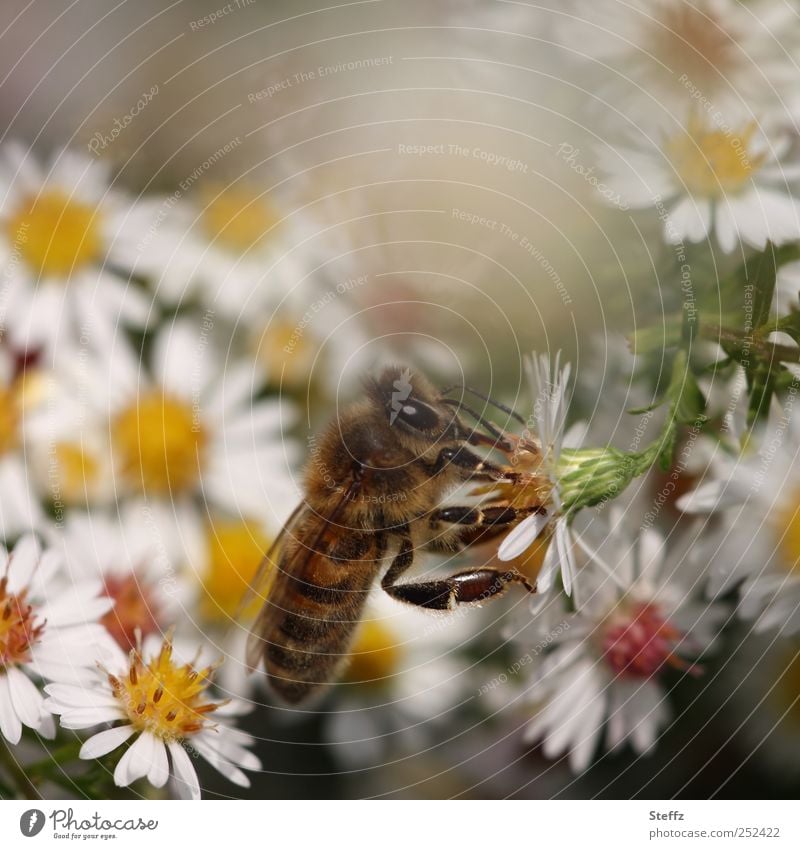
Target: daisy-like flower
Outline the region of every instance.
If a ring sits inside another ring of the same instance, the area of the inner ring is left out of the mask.
[[[768,240],[781,244],[800,238],[800,207],[788,187],[800,174],[796,162],[784,162],[791,146],[789,133],[779,130],[773,132],[750,116],[734,117],[729,124],[721,117],[713,119],[692,109],[684,126],[677,127],[673,124],[661,128],[647,147],[622,147],[601,152],[600,163],[607,173],[606,183],[633,208],[656,208],[664,221],[664,236],[669,243],[698,242],[714,235],[722,251],[732,252],[740,241],[757,249],[764,249]]]
[[[296,287],[305,289],[316,266],[307,259],[314,254],[307,242],[314,237],[314,229],[298,212],[288,216],[267,193],[241,183],[230,184],[208,183],[203,186],[194,202],[172,204],[168,198],[156,212],[151,231],[140,243],[139,268],[150,276],[157,297],[171,307],[198,297],[204,304],[228,319],[239,320],[255,307],[264,303],[273,306]]]
[[[543,740],[544,755],[555,758],[568,751],[570,765],[576,773],[588,768],[605,729],[607,748],[612,751],[628,741],[639,755],[650,751],[670,716],[660,676],[668,666],[691,675],[699,670],[683,657],[696,658],[711,645],[725,609],[692,602],[691,587],[680,586],[672,577],[676,566],[667,554],[664,540],[654,530],[645,531],[634,541],[615,528],[593,556],[595,569],[587,579],[592,589],[578,613],[564,615],[565,626],[553,631],[549,647],[535,671],[530,693],[536,712],[525,733],[529,741]],[[604,549],[613,555],[613,568],[603,560]]]
[[[712,597],[740,585],[740,615],[755,620],[754,628],[758,631],[780,628],[789,633],[800,631],[800,488],[797,481],[800,468],[800,415],[790,400],[784,409],[773,411],[768,424],[757,437],[751,437],[743,454],[736,456],[717,451],[698,486],[678,501],[679,508],[689,513],[717,516],[721,521],[715,533],[708,533],[702,541],[709,560],[710,573],[708,589]]]
[[[171,775],[180,798],[200,799],[201,789],[190,753],[197,753],[233,783],[246,788],[251,782],[241,769],[258,770],[261,766],[259,759],[247,749],[253,742],[249,735],[215,721],[216,717],[237,715],[244,705],[214,699],[208,691],[214,669],[213,665],[201,665],[198,658],[188,661],[180,657],[169,636],[164,640],[153,635],[128,655],[120,650],[97,673],[91,686],[56,684],[46,686],[48,709],[59,715],[62,727],[78,730],[92,728],[107,722],[114,725],[87,738],[80,751],[81,759],[94,759],[108,754],[135,737],[117,763],[114,773],[115,785],[125,787],[144,776],[155,787],[163,787]]]
[[[113,518],[99,511],[88,512],[70,511],[65,517],[63,526],[51,532],[53,544],[62,550],[65,563],[73,578],[101,582],[103,594],[113,601],[113,606],[99,621],[120,647],[126,652],[136,645],[137,634],[144,638],[165,632],[169,623],[179,620],[189,596],[189,582],[186,576],[175,570],[167,553],[159,549],[157,537],[140,518],[133,505],[122,504]]]
[[[533,435],[528,430],[522,435],[512,459],[513,467],[527,478],[526,483],[511,494],[512,506],[523,508],[538,507],[502,540],[498,553],[499,560],[510,561],[519,558],[546,533],[549,541],[537,582],[537,591],[544,596],[554,584],[556,576],[560,573],[565,592],[572,595],[576,570],[573,539],[570,528],[571,516],[565,510],[559,487],[560,466],[567,409],[566,394],[571,368],[568,363],[562,371],[558,355],[552,368],[547,355],[526,359],[526,368],[535,400],[532,417]]]
[[[394,600],[377,588],[370,600],[355,637],[342,678],[335,686],[336,699],[331,708],[326,731],[336,757],[349,768],[361,768],[382,762],[391,748],[400,745],[419,751],[429,745],[433,728],[444,729],[458,706],[470,697],[472,690],[470,664],[458,655],[459,647],[470,639],[476,626],[476,611],[461,611],[440,616]]]
[[[213,342],[213,320],[205,317],[198,325],[187,319],[163,327],[153,340],[150,370],[122,340],[81,360],[63,364],[59,376],[81,401],[83,412],[69,438],[71,444],[82,446],[84,432],[91,437],[103,431],[116,497],[127,496],[134,502],[169,556],[200,551],[204,545],[200,500],[230,515],[268,515],[271,525],[281,526],[297,497],[291,473],[296,456],[295,444],[282,436],[292,419],[292,408],[273,399],[253,400],[259,385],[254,383],[252,363],[226,361]],[[57,406],[51,413],[58,420]]]
[[[11,744],[19,743],[23,724],[47,737],[54,737],[54,723],[34,680],[42,678],[57,681],[83,681],[91,674],[92,666],[112,648],[105,629],[97,621],[113,606],[113,601],[101,595],[101,584],[96,581],[65,581],[59,555],[53,549],[43,552],[35,537],[28,535],[21,539],[10,554],[0,548],[0,700],[0,731]]]
[[[27,434],[27,426],[38,404],[37,398],[40,394],[37,375],[32,373],[20,374],[14,357],[5,346],[0,346],[0,536],[7,538],[39,526],[42,515],[30,477],[25,464],[24,446]]]
[[[12,343],[23,350],[42,348],[51,354],[58,340],[76,340],[89,334],[106,339],[113,337],[119,324],[140,328],[145,326],[150,310],[150,298],[128,280],[133,269],[125,258],[125,240],[133,238],[143,220],[136,206],[121,192],[111,186],[108,167],[95,158],[72,151],[59,151],[44,166],[36,162],[32,153],[12,142],[0,150],[0,265],[5,286],[4,323]]]
[[[796,103],[798,69],[790,57],[800,44],[800,23],[791,5],[758,0],[744,4],[734,0],[611,0],[601,6],[588,0],[573,0],[560,6],[556,26],[557,39],[568,49],[571,62],[584,57],[600,97],[638,118],[661,106],[674,114],[681,112],[691,97],[724,106],[746,103],[752,108],[764,108],[767,103],[785,108]]]

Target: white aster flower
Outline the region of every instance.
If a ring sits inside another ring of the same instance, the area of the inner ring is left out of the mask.
[[[733,115],[728,122],[721,116],[712,120],[693,109],[682,126],[672,122],[656,129],[646,145],[602,150],[599,162],[607,173],[606,182],[631,208],[655,208],[664,222],[665,239],[670,243],[699,242],[714,235],[723,252],[732,252],[740,242],[760,250],[770,241],[778,245],[800,238],[800,208],[789,187],[800,175],[797,163],[784,161],[791,148],[791,133],[768,124],[760,124],[751,116]]]
[[[144,521],[150,525],[160,547],[170,558],[203,549],[201,501],[227,514],[264,517],[272,527],[280,527],[297,498],[291,470],[296,458],[296,447],[282,435],[294,417],[290,405],[271,399],[253,400],[260,386],[254,382],[253,364],[239,361],[227,363],[211,337],[213,322],[204,318],[198,326],[186,318],[164,326],[153,339],[149,368],[122,339],[111,347],[63,364],[58,376],[80,401],[84,413],[78,417],[69,443],[84,446],[83,436],[104,433],[116,497],[125,496],[138,505]],[[108,465],[105,460],[84,472],[87,476]],[[50,413],[58,421],[58,407]]]
[[[5,286],[3,323],[13,344],[25,351],[42,347],[51,355],[58,341],[74,341],[89,334],[105,340],[112,338],[120,324],[138,328],[145,327],[150,309],[150,297],[128,280],[133,267],[124,258],[126,240],[136,237],[142,221],[139,209],[119,190],[112,186],[107,166],[95,158],[72,151],[59,151],[44,166],[37,163],[31,151],[11,142],[0,151],[0,263]]]
[[[605,729],[607,748],[612,751],[628,741],[639,755],[651,750],[669,717],[665,690],[658,678],[667,666],[692,674],[698,671],[681,656],[697,657],[711,645],[724,609],[693,602],[689,587],[682,587],[671,577],[677,565],[669,562],[664,541],[654,530],[645,530],[635,542],[614,529],[593,556],[597,568],[586,582],[593,589],[578,613],[564,615],[564,626],[553,631],[549,650],[541,659],[529,691],[537,713],[525,731],[529,741],[542,740],[546,757],[557,757],[568,751],[570,765],[576,773],[588,768]],[[603,561],[605,550],[613,556],[613,567]]]
[[[315,226],[300,212],[286,213],[267,192],[239,183],[229,185],[210,183],[202,187],[195,202],[177,203],[168,197],[157,208],[154,202],[151,229],[139,246],[138,267],[150,277],[157,298],[172,307],[199,297],[202,303],[225,318],[237,321],[265,304],[274,306],[296,288],[305,291],[320,263],[312,261]]]
[[[108,754],[135,737],[117,763],[114,773],[115,785],[124,787],[145,776],[154,787],[164,787],[171,774],[178,794],[183,798],[200,799],[201,789],[190,753],[197,753],[232,782],[246,788],[251,783],[241,769],[256,770],[261,768],[260,760],[247,749],[254,742],[248,734],[213,721],[212,716],[230,716],[243,712],[244,705],[217,701],[207,693],[214,667],[199,665],[199,653],[191,662],[181,657],[169,638],[163,641],[153,635],[128,656],[120,650],[96,674],[94,682],[88,686],[57,684],[47,686],[47,707],[59,716],[64,728],[83,730],[107,723],[114,724],[88,738],[80,750],[81,759],[94,759]]]
[[[587,0],[570,0],[559,7],[556,37],[569,51],[569,60],[585,59],[584,69],[592,75],[592,89],[599,97],[638,120],[661,108],[679,115],[691,98],[723,108],[746,104],[753,110],[768,106],[786,109],[797,105],[797,84],[800,71],[792,57],[800,44],[800,21],[790,4],[760,0],[744,3],[733,0],[613,0],[600,4]]]
[[[704,542],[710,565],[709,592],[712,596],[727,591],[740,584],[740,614],[754,621],[757,632],[780,627],[788,633],[800,631],[800,451],[800,417],[791,398],[784,409],[772,413],[767,427],[750,439],[743,455],[737,456],[718,451],[697,487],[678,501],[679,508],[690,513],[716,515],[721,521],[716,533],[708,533]]]
[[[102,512],[69,511],[61,525],[48,531],[53,547],[60,549],[67,568],[74,579],[99,582],[105,595],[112,600],[113,606],[100,621],[120,647],[127,651],[136,646],[137,634],[145,638],[153,634],[163,634],[170,624],[186,617],[184,607],[190,596],[190,583],[187,576],[176,570],[166,552],[160,548],[157,536],[142,518],[135,504],[121,504],[113,516]]]
[[[536,499],[540,501],[545,491],[545,509],[535,511],[514,528],[501,543],[498,553],[499,560],[510,561],[519,557],[547,531],[550,541],[536,584],[539,594],[543,596],[553,587],[556,578],[560,573],[565,592],[572,595],[576,571],[574,548],[575,543],[570,527],[571,517],[562,510],[562,501],[559,490],[559,466],[565,439],[564,430],[567,411],[566,393],[571,369],[569,363],[561,370],[559,354],[552,368],[547,354],[525,360],[534,400],[533,418],[534,434],[525,433],[519,450],[512,459],[515,468],[523,473],[529,471],[525,467],[529,457],[534,464],[530,486]],[[527,451],[524,447],[524,442],[532,442],[533,450]],[[568,443],[578,439],[576,431],[567,439]]]
[[[23,724],[47,737],[53,737],[55,732],[52,718],[33,679],[42,678],[55,681],[85,680],[98,660],[104,659],[111,646],[107,633],[97,621],[113,606],[113,601],[100,595],[102,585],[96,581],[66,581],[59,555],[53,549],[43,552],[35,537],[28,535],[21,539],[10,554],[0,547],[0,731],[11,744],[19,743]]]

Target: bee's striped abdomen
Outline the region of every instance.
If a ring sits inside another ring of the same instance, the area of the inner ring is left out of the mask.
[[[312,552],[301,570],[279,572],[268,599],[270,626],[263,635],[265,665],[270,685],[282,700],[296,705],[306,700],[322,685],[331,681],[348,655],[349,648],[378,568],[379,554],[376,536],[357,534],[341,539],[330,555]],[[287,551],[287,559],[297,554]]]

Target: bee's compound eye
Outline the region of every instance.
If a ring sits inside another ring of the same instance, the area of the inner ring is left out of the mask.
[[[391,424],[398,420],[416,430],[425,431],[434,430],[439,424],[439,415],[429,406],[421,402],[408,400],[399,403],[391,408],[390,419]]]

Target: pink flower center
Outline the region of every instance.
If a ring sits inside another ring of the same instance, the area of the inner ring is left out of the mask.
[[[7,593],[7,576],[0,579],[0,672],[3,668],[28,662],[31,658],[30,650],[32,646],[40,637],[44,629],[44,622],[38,622],[33,606],[26,601],[26,589],[19,594]]]
[[[658,673],[665,664],[693,672],[694,668],[675,655],[674,648],[684,635],[661,615],[655,604],[635,604],[628,609],[623,617],[615,616],[603,634],[601,648],[604,657],[617,676],[628,678],[649,678]]]
[[[114,606],[100,621],[125,652],[136,647],[136,631],[141,632],[141,638],[160,631],[159,622],[161,614],[160,606],[150,587],[140,581],[134,571],[122,576],[110,575],[105,577],[105,594],[114,600]]]

